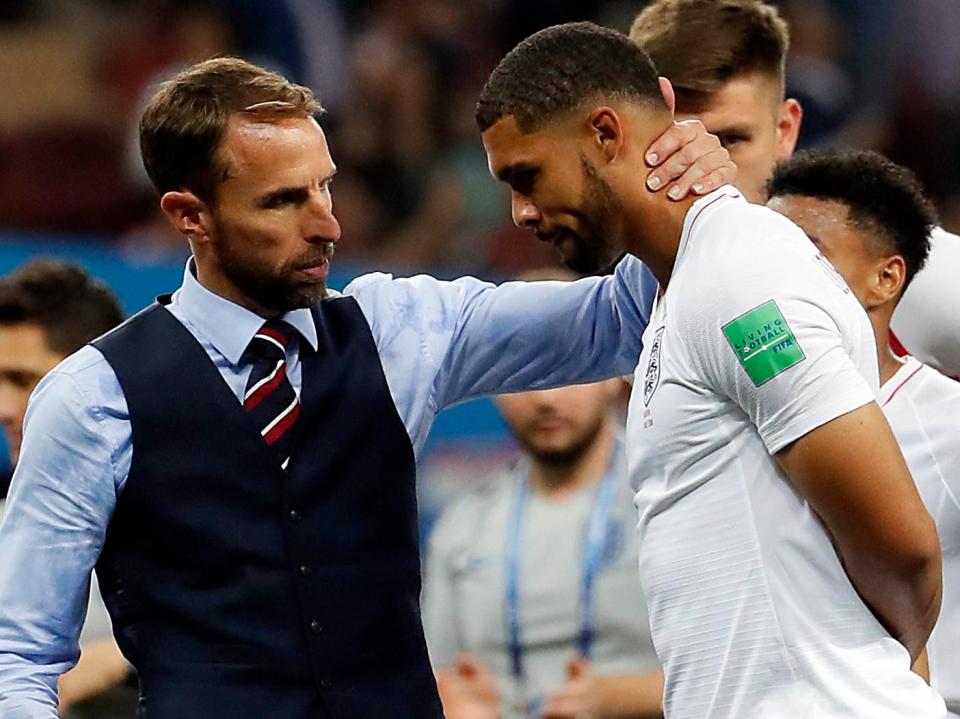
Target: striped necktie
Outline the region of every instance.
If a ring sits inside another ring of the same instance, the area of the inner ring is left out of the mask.
[[[292,446],[293,430],[300,412],[299,400],[286,374],[286,349],[297,337],[297,332],[291,325],[279,320],[270,320],[258,331],[248,346],[248,357],[253,357],[253,368],[245,389],[243,405],[266,443],[274,449],[284,470],[288,467]]]

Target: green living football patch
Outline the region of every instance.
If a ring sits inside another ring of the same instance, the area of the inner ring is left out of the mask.
[[[774,300],[770,300],[743,314],[722,327],[723,333],[754,385],[759,387],[776,376],[805,359],[805,354]]]

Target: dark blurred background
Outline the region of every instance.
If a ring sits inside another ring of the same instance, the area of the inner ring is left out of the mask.
[[[142,169],[136,147],[136,124],[141,106],[156,84],[186,64],[218,54],[238,54],[315,88],[327,110],[323,122],[340,170],[334,188],[335,208],[344,230],[337,254],[334,287],[369,269],[504,278],[532,265],[557,262],[551,248],[516,239],[506,196],[488,175],[472,109],[483,81],[502,54],[530,32],[562,21],[590,19],[625,31],[643,2],[633,0],[4,0],[0,4],[0,271],[5,272],[34,254],[55,255],[78,261],[115,287],[129,312],[178,284],[187,244],[168,227]],[[915,169],[937,201],[947,228],[960,228],[960,0],[782,0],[793,35],[787,90],[806,106],[800,146],[849,145],[874,148]],[[503,431],[492,408],[482,403],[440,421],[425,470],[463,466],[463,450],[489,460],[473,464],[478,474],[503,456]]]
[[[537,255],[537,243],[515,242],[504,198],[488,174],[471,113],[479,88],[498,58],[518,40],[545,25],[576,19],[590,19],[625,30],[642,3],[622,0],[365,0],[5,0],[0,5],[0,226],[6,235],[74,235],[100,239],[136,263],[181,261],[186,245],[162,222],[136,153],[135,126],[140,106],[155,84],[186,64],[217,54],[240,54],[316,89],[328,111],[324,120],[340,170],[335,189],[336,208],[345,232],[337,258],[360,266],[508,275],[534,262],[555,261],[551,254]],[[781,4],[794,33],[787,86],[806,108],[801,145],[850,144],[875,148],[916,169],[938,201],[948,226],[960,224],[960,5],[957,0],[785,0]]]

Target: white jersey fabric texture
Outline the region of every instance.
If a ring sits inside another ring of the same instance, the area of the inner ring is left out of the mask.
[[[886,632],[856,593],[821,522],[778,467],[773,454],[813,429],[874,400],[878,385],[876,348],[868,318],[844,282],[797,226],[768,208],[747,203],[734,188],[725,187],[697,201],[687,213],[673,274],[647,328],[628,413],[628,465],[639,515],[640,569],[655,645],[666,675],[664,712],[669,719],[766,719],[808,717],[883,719],[946,716],[943,701],[910,668],[909,652]]]
[[[960,236],[937,227],[931,235],[929,255],[923,269],[914,277],[895,310],[891,324],[892,331],[911,356],[949,376],[960,378],[960,271]]]
[[[943,552],[943,595],[940,617],[927,646],[933,687],[942,695],[953,712],[960,713],[960,383],[948,378],[912,357],[906,357],[902,367],[881,388],[880,403],[897,438],[925,505],[936,522]]]
[[[506,602],[507,548],[519,483],[527,481],[529,466],[523,462],[457,501],[443,514],[430,538],[423,595],[423,626],[434,667],[451,667],[458,652],[471,652],[487,665],[496,677],[504,719],[526,715],[524,711],[566,683],[566,660],[576,652],[586,537],[600,486],[600,479],[563,498],[554,499],[531,492],[526,503],[518,578],[521,643],[523,648],[524,677],[514,678],[505,618]],[[594,584],[594,637],[591,647],[591,667],[595,673],[643,673],[660,669],[653,646],[636,568],[637,544],[632,492],[627,479],[622,443],[618,441],[608,472],[615,483],[605,529],[603,560]]]

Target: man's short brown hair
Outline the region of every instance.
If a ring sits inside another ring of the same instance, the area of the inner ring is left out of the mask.
[[[238,58],[222,57],[198,63],[162,84],[145,109],[140,124],[140,148],[146,171],[159,194],[188,188],[206,201],[214,201],[216,188],[227,169],[218,162],[216,152],[231,116],[241,113],[270,120],[277,117],[308,116],[321,112],[322,108],[309,88],[292,83],[277,73],[271,72]]]
[[[766,75],[778,82],[782,92],[784,85],[785,63],[789,45],[789,28],[775,7],[761,0],[654,0],[636,16],[630,31],[630,37],[650,55],[660,74],[668,78],[679,93],[703,95],[715,92],[733,78],[751,74]]]
[[[95,279],[77,265],[53,259],[33,259],[8,275],[0,277],[0,325],[36,324],[43,330],[46,346],[53,352],[66,356],[119,324],[123,318],[121,309],[115,296],[105,284]]]

